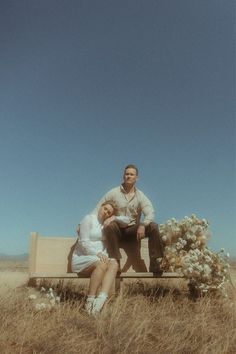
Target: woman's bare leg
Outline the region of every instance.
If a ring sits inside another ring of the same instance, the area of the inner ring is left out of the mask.
[[[88,276],[90,275],[90,279],[89,288],[84,307],[88,314],[91,314],[92,312],[95,301],[95,297],[100,286],[102,282],[102,280],[107,269],[107,264],[100,261],[97,261],[85,269],[84,270],[81,274]]]
[[[93,306],[91,312],[93,315],[97,315],[100,312],[104,305],[107,299],[108,295],[117,273],[119,267],[118,263],[114,258],[113,260],[109,260],[108,267],[104,275],[102,282],[101,290],[99,294],[96,298],[93,303]]]
[[[93,269],[91,273],[89,286],[88,295],[89,296],[94,295],[94,297],[97,293],[98,289],[100,286],[103,280],[104,275],[107,269],[107,264],[106,264],[99,261],[93,265]]]
[[[114,259],[110,260],[109,259],[108,267],[106,271],[102,280],[101,292],[104,293],[108,294],[111,288],[116,276],[118,269],[118,262]]]

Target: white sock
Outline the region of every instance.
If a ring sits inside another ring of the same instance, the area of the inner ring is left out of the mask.
[[[95,299],[95,295],[88,295],[86,299],[86,301],[84,305],[85,310],[89,313],[91,313]]]
[[[95,314],[99,313],[104,305],[105,301],[107,300],[108,294],[104,292],[101,292],[98,296],[94,301],[93,306],[91,313],[94,314]]]

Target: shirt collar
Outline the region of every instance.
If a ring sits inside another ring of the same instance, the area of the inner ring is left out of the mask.
[[[120,187],[121,192],[125,194],[127,194],[126,190],[124,188],[123,184],[121,184]],[[134,185],[134,191],[136,194],[137,189]]]

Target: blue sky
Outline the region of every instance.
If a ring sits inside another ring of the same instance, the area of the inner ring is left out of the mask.
[[[83,216],[91,211],[104,193],[121,182],[124,165],[136,163],[141,171],[138,185],[150,198],[155,206],[157,222],[162,223],[171,217],[182,218],[193,213],[210,221],[213,236],[209,244],[215,250],[225,247],[231,254],[236,255],[235,233],[236,229],[235,218],[236,182],[235,175],[235,16],[234,1],[212,0],[141,0],[101,1],[31,0],[13,1],[2,0],[0,4],[0,95],[1,99],[0,110],[0,252],[12,254],[28,252],[30,231],[37,231],[44,235],[75,235],[75,228]]]

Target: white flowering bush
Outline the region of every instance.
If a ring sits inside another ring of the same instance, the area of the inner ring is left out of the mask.
[[[36,295],[34,294],[29,295],[28,298],[29,300],[34,301],[34,307],[36,311],[49,310],[50,310],[57,305],[61,304],[60,303],[60,298],[55,292],[52,288],[50,288],[47,290],[43,287],[41,287],[39,294]]]
[[[224,249],[217,253],[212,252],[211,250],[207,248],[206,244],[211,235],[209,228],[209,222],[205,219],[200,219],[194,214],[189,217],[185,216],[182,220],[178,221],[174,218],[170,219],[164,224],[160,224],[160,232],[165,248],[164,271],[176,272],[183,275],[190,280],[190,285],[202,293],[206,293],[210,290],[216,289],[220,290],[223,295],[226,295],[225,284],[229,279],[229,266],[228,262],[229,254],[225,254]]]

